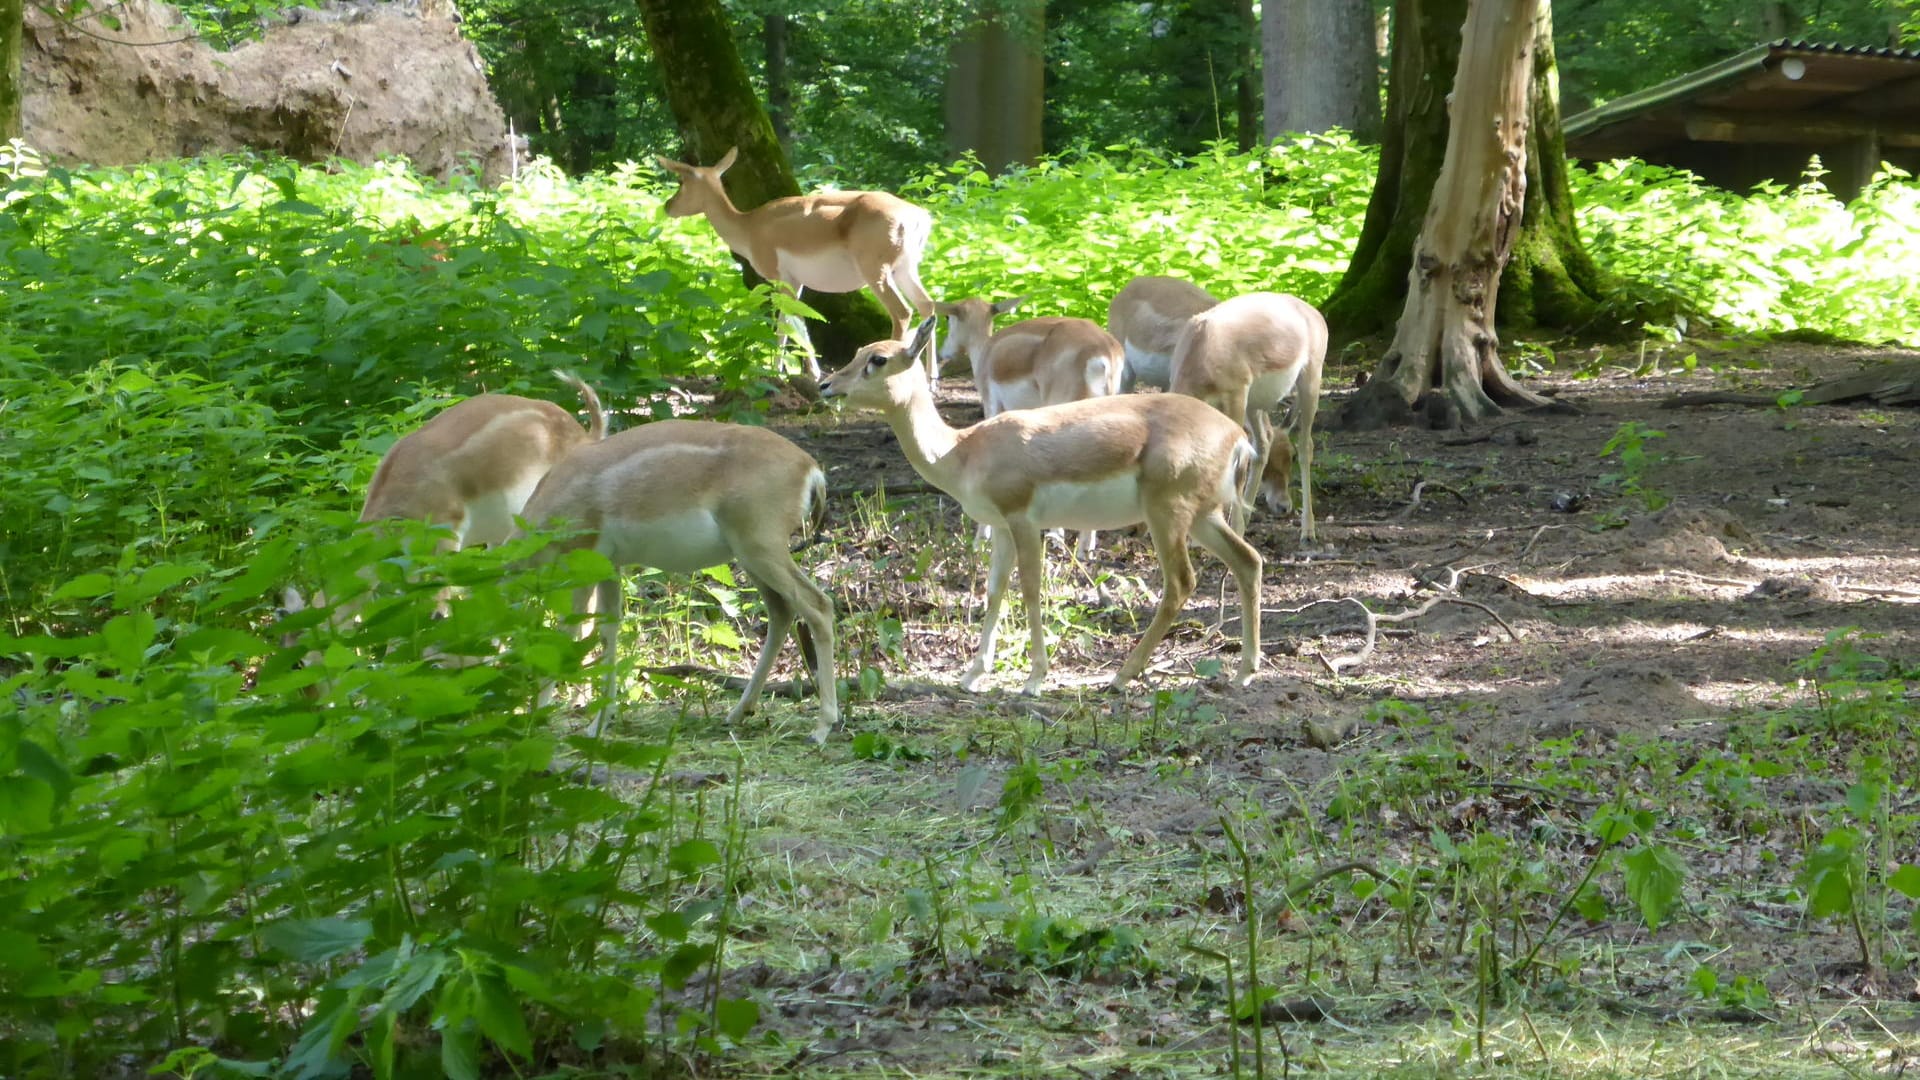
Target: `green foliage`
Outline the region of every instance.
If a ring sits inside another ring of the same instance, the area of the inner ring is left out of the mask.
[[[1648,428],[1634,420],[1622,425],[1608,441],[1600,452],[1602,457],[1616,456],[1620,467],[1618,472],[1604,475],[1602,481],[1616,487],[1624,493],[1641,501],[1648,511],[1658,511],[1669,501],[1665,494],[1650,486],[1646,475],[1648,468],[1664,459],[1647,454],[1646,447],[1651,440],[1666,438],[1665,432]]]
[[[338,1075],[355,1063],[381,1077],[415,1073],[430,1056],[451,1076],[493,1073],[488,1059],[538,1060],[558,1038],[648,1040],[648,1019],[661,1004],[736,1032],[745,1014],[735,1006],[706,1020],[678,991],[716,956],[718,901],[704,895],[719,856],[692,816],[657,783],[631,799],[580,784],[563,762],[657,773],[668,759],[666,746],[562,737],[536,699],[540,679],[578,679],[581,646],[566,628],[528,625],[546,598],[606,573],[604,559],[571,557],[526,573],[513,570],[536,546],[423,558],[424,536],[362,537],[306,550],[313,573],[343,595],[381,583],[352,621],[323,606],[266,623],[258,611],[261,590],[295,574],[303,549],[287,539],[258,546],[238,573],[200,562],[163,562],[71,580],[58,594],[87,604],[92,633],[0,638],[0,651],[20,662],[0,688],[16,706],[0,723],[0,828],[13,870],[1,879],[0,1070],[8,1075],[92,1075],[122,1054],[150,1059],[173,1046],[175,1067],[210,1064],[208,1051],[294,1076]],[[447,619],[433,618],[442,587],[480,579],[499,585],[453,595]],[[448,658],[490,654],[495,640],[510,642],[495,662],[450,666]]]

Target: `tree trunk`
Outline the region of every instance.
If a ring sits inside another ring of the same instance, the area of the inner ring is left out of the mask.
[[[1454,118],[1416,249],[1406,301],[1393,342],[1371,382],[1340,412],[1338,426],[1365,429],[1410,419],[1415,402],[1425,396],[1428,421],[1435,427],[1453,427],[1493,415],[1505,405],[1545,405],[1547,400],[1521,388],[1508,375],[1498,355],[1494,324],[1500,277],[1519,230],[1526,200],[1535,18],[1541,0],[1470,0],[1450,107]]]
[[[1376,29],[1370,0],[1296,0],[1287,4],[1263,4],[1265,75],[1267,90],[1265,133],[1270,139],[1284,132],[1322,132],[1336,127],[1345,128],[1366,142],[1379,141],[1381,130]]]
[[[1560,115],[1550,0],[1541,0],[1534,45],[1532,114],[1527,160],[1527,198],[1521,229],[1501,282],[1499,304],[1502,321],[1510,327],[1546,326],[1589,332],[1637,323],[1644,314],[1612,305],[1604,298],[1616,289],[1592,259],[1576,229]]]
[[[946,121],[950,148],[957,155],[972,151],[990,174],[998,175],[1010,166],[1031,164],[1043,154],[1045,4],[1039,0],[1019,0],[997,12],[983,12],[950,47],[946,94]]]
[[[1240,36],[1234,53],[1237,73],[1236,84],[1237,147],[1243,153],[1252,150],[1262,139],[1260,70],[1254,61],[1259,35],[1258,21],[1251,0],[1238,0],[1237,11],[1239,18]]]
[[[766,112],[753,89],[718,0],[637,0],[644,28],[685,146],[681,159],[709,165],[737,146],[739,158],[726,174],[727,191],[737,207],[745,211],[775,198],[801,194]],[[865,290],[847,293],[808,292],[802,299],[825,317],[825,325],[813,324],[808,332],[825,365],[836,364],[864,345],[890,337],[893,323],[879,302]],[[749,286],[762,282],[741,257],[736,259]]]
[[[1395,0],[1392,13],[1387,122],[1384,129],[1379,170],[1355,252],[1342,279],[1323,306],[1334,340],[1346,340],[1380,331],[1404,299],[1415,241],[1428,206],[1448,138],[1447,89],[1454,82],[1468,0]]]
[[[0,144],[23,135],[23,110],[21,69],[24,10],[23,0],[0,0]]]
[[[765,74],[768,90],[769,115],[776,137],[784,153],[790,153],[791,141],[790,121],[791,111],[791,90],[788,77],[787,56],[789,37],[789,24],[787,14],[776,12],[763,16],[762,35],[765,57]]]

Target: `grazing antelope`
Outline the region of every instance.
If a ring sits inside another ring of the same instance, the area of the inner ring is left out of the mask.
[[[822,744],[838,721],[833,606],[823,591],[795,565],[789,548],[793,535],[818,529],[825,512],[825,477],[813,458],[785,438],[761,428],[702,421],[665,420],[627,430],[574,453],[549,472],[526,505],[523,516],[529,526],[578,529],[550,550],[591,547],[618,567],[637,566],[682,573],[738,561],[758,584],[767,612],[766,641],[743,694],[726,719],[732,724],[753,709],[790,627],[817,682],[821,716],[810,740]],[[575,612],[595,617],[602,640],[602,661],[608,668],[605,698],[595,729],[613,710],[619,683],[615,660],[622,605],[622,582],[617,576],[575,592]]]
[[[993,669],[996,626],[1009,577],[1017,563],[1029,624],[1031,670],[1022,692],[1036,694],[1049,671],[1040,598],[1043,577],[1042,528],[1106,529],[1146,522],[1163,571],[1164,591],[1153,621],[1111,680],[1116,688],[1137,677],[1195,588],[1195,576],[1187,551],[1189,536],[1225,561],[1235,578],[1243,614],[1239,682],[1250,680],[1260,659],[1260,557],[1228,520],[1254,483],[1252,446],[1237,424],[1195,399],[1169,394],[1125,396],[1005,412],[964,429],[952,429],[940,416],[917,356],[929,343],[935,320],[925,321],[908,344],[890,340],[863,347],[848,365],[822,383],[822,395],[883,413],[913,467],[923,478],[956,499],[968,515],[994,529],[987,598],[978,653],[962,677],[961,687],[972,691]]]
[[[1059,317],[1029,318],[995,332],[995,317],[1015,310],[1024,298],[996,302],[974,299],[935,304],[935,311],[947,319],[947,335],[938,353],[942,362],[965,355],[969,360],[986,419],[1012,409],[1027,409],[1118,394],[1122,359],[1119,343],[1096,324],[1084,319]],[[1091,556],[1097,534],[1090,530],[1081,532],[1076,553],[1083,561]]]
[[[608,419],[595,391],[574,375],[554,372],[579,393],[591,419],[585,431],[568,411],[553,403],[506,394],[483,394],[455,404],[391,446],[374,473],[359,520],[363,523],[405,518],[453,527],[451,546],[496,545],[510,536],[517,516],[547,471],[575,449],[604,439]]]
[[[576,390],[590,417],[584,431],[569,411],[551,402],[506,394],[485,393],[456,403],[395,443],[384,455],[369,486],[359,519],[363,525],[401,519],[451,527],[452,535],[437,544],[441,550],[502,543],[513,532],[514,520],[548,471],[572,451],[605,438],[608,417],[595,390],[570,372],[553,373]],[[288,615],[307,609],[307,599],[290,585],[282,592],[282,608]],[[355,620],[360,602],[348,600],[330,617],[337,628]],[[313,604],[327,605],[325,594],[315,594]]]
[[[1297,456],[1301,489],[1302,543],[1316,539],[1311,480],[1313,431],[1328,335],[1325,319],[1314,307],[1291,295],[1259,292],[1230,299],[1191,317],[1180,335],[1171,361],[1171,390],[1202,399],[1243,424],[1258,454],[1265,502],[1275,513],[1291,509],[1287,467]],[[1270,412],[1290,394],[1294,396],[1293,416],[1287,437],[1275,442]]]
[[[930,213],[887,192],[831,191],[775,199],[749,211],[738,211],[725,191],[720,178],[737,159],[737,146],[711,167],[700,167],[656,156],[658,164],[679,177],[679,187],[666,203],[666,212],[673,217],[704,215],[733,252],[745,258],[760,277],[790,286],[797,298],[805,288],[837,294],[870,287],[892,317],[895,337],[904,336],[916,311],[922,317],[933,314],[933,301],[918,278],[918,269],[932,228]],[[807,375],[817,380],[821,374],[803,323],[796,320],[805,346]],[[784,321],[779,346],[784,349],[786,333]]]
[[[1219,301],[1207,291],[1182,279],[1163,276],[1144,276],[1133,278],[1109,304],[1107,330],[1122,346],[1126,363],[1121,378],[1121,392],[1132,392],[1139,383],[1165,390],[1169,385],[1171,360],[1177,340],[1190,317],[1216,305]]]

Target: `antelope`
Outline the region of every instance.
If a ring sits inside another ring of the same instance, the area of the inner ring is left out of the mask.
[[[866,346],[821,385],[823,396],[882,413],[913,467],[924,479],[956,499],[970,517],[993,528],[987,599],[978,652],[960,681],[971,692],[992,672],[998,618],[1010,574],[1017,564],[1029,625],[1030,673],[1021,692],[1036,695],[1046,681],[1048,662],[1040,601],[1043,571],[1042,528],[1111,529],[1146,521],[1163,572],[1164,590],[1151,624],[1110,681],[1116,689],[1138,676],[1196,586],[1187,546],[1190,536],[1226,563],[1235,579],[1243,616],[1239,683],[1249,682],[1260,660],[1259,588],[1262,559],[1229,521],[1255,482],[1252,445],[1238,425],[1196,399],[1168,394],[1126,396],[1007,411],[963,429],[953,429],[939,416],[926,375],[915,358],[930,342],[935,320],[923,321],[908,344],[893,339]]]
[[[569,412],[554,403],[506,394],[483,394],[454,404],[393,445],[380,462],[370,485],[359,520],[364,524],[390,519],[408,519],[452,526],[454,536],[446,546],[498,545],[511,534],[517,516],[546,473],[575,449],[605,438],[607,418],[596,392],[576,376],[556,370],[555,375],[576,389],[591,419],[584,432]]]
[[[397,519],[451,527],[451,534],[436,544],[441,551],[503,543],[514,530],[514,520],[549,469],[573,451],[604,439],[608,418],[596,391],[573,374],[555,370],[554,375],[574,388],[590,416],[584,431],[569,411],[551,402],[507,394],[483,393],[450,406],[398,441],[383,456],[370,483],[359,518],[363,526]],[[307,599],[290,585],[282,592],[282,608],[288,615],[307,609]],[[349,600],[330,618],[337,628],[355,620],[360,602]],[[313,604],[323,606],[329,602],[324,594],[315,594]],[[446,598],[443,592],[439,606],[444,613]]]
[[[739,562],[759,586],[767,612],[766,640],[743,694],[726,718],[732,725],[753,709],[790,628],[817,683],[821,716],[809,739],[823,744],[838,721],[833,604],[823,591],[795,565],[789,547],[793,534],[818,530],[825,513],[825,476],[812,457],[785,438],[761,428],[702,421],[665,420],[630,429],[571,454],[548,473],[524,508],[523,519],[531,527],[551,528],[564,523],[572,532],[547,550],[554,553],[590,547],[619,567],[638,566],[685,574],[728,562]],[[619,575],[575,592],[574,610],[597,623],[608,677],[595,731],[612,712],[619,684],[615,660],[622,605],[622,583]]]
[[[1208,291],[1181,279],[1163,276],[1144,276],[1133,278],[1109,304],[1107,330],[1121,343],[1126,360],[1120,382],[1121,392],[1132,392],[1138,383],[1164,389],[1170,384],[1170,362],[1179,335],[1190,317],[1219,303]]]
[[[746,259],[756,273],[769,281],[787,284],[797,298],[806,287],[833,294],[870,288],[890,313],[895,338],[904,336],[915,312],[923,317],[933,313],[933,302],[917,274],[932,227],[928,211],[885,192],[831,191],[775,199],[745,213],[735,208],[720,179],[737,158],[737,146],[711,167],[701,167],[656,156],[657,164],[679,177],[679,187],[666,203],[666,213],[673,217],[704,215],[733,253]],[[804,360],[808,376],[817,381],[821,373],[803,322],[795,320],[805,345]],[[787,331],[783,322],[778,348],[784,349]]]
[[[1257,292],[1230,299],[1191,317],[1179,336],[1170,365],[1170,387],[1175,392],[1201,398],[1244,425],[1258,456],[1265,503],[1274,512],[1291,510],[1287,469],[1297,455],[1301,489],[1302,543],[1315,540],[1311,477],[1313,450],[1312,434],[1328,337],[1326,321],[1314,307],[1291,295]],[[1291,393],[1295,401],[1288,437],[1275,442],[1270,412]]]
[[[1084,319],[1057,317],[1030,318],[995,332],[994,319],[1019,307],[1024,297],[994,302],[972,299],[934,305],[937,313],[947,318],[947,333],[938,355],[943,362],[965,355],[969,360],[986,419],[1012,409],[1027,409],[1117,394],[1122,358],[1119,344],[1096,324]],[[1081,532],[1076,551],[1083,561],[1091,556],[1097,533],[1090,530]]]

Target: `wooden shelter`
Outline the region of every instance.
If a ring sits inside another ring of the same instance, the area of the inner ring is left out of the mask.
[[[1569,118],[1563,128],[1569,154],[1588,161],[1628,157],[1688,169],[1716,186],[1742,191],[1765,179],[1793,185],[1800,180],[1812,155],[1819,155],[1827,186],[1842,199],[1852,198],[1885,162],[1920,175],[1920,51],[1782,40],[1760,45],[1714,65],[1625,96]]]

